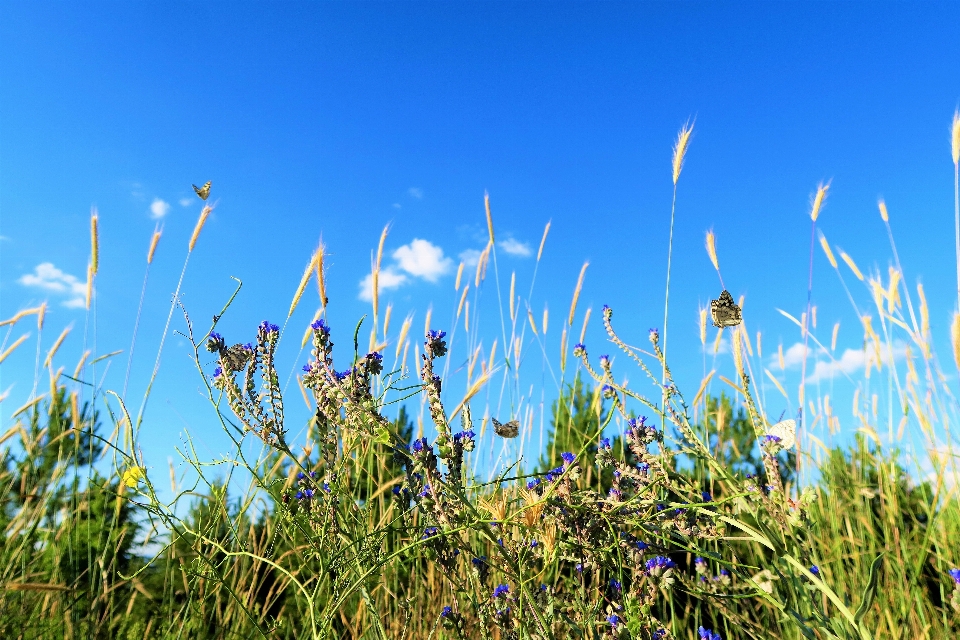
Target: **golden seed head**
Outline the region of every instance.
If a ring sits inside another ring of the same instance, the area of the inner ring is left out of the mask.
[[[94,275],[97,273],[99,264],[99,253],[98,230],[98,215],[96,207],[92,207],[91,210],[91,256],[92,272]]]
[[[325,247],[321,240],[317,253],[316,270],[315,270],[321,306],[322,308],[326,308],[327,300],[325,285],[324,259],[325,253]]]
[[[673,159],[672,163],[673,175],[673,183],[676,185],[682,169],[683,162],[688,146],[693,129],[693,123],[685,123],[678,134],[677,141],[673,150]]]
[[[542,330],[545,335],[548,329],[548,308],[545,303],[542,319]]]
[[[888,222],[888,213],[887,208],[885,203],[882,199],[878,201],[878,205],[881,217],[884,222]]]
[[[954,115],[951,132],[951,144],[952,158],[955,165],[960,165],[960,109],[958,109]]]
[[[465,264],[461,261],[459,265],[456,277],[455,284],[455,290],[458,291],[460,287],[463,272]]]
[[[485,191],[484,197],[484,201],[489,237],[489,242],[492,246],[495,240],[490,203],[489,194]]]
[[[829,183],[825,184],[821,183],[818,187],[812,203],[811,214],[811,219],[815,222],[819,215],[823,203],[829,187]]]
[[[960,313],[956,313],[954,316],[951,328],[951,336],[955,363],[960,371]]]
[[[699,310],[699,329],[701,342],[703,347],[705,347],[706,333],[706,327],[707,311],[706,307]]]
[[[588,261],[583,264],[573,296],[568,319],[568,325],[572,326],[577,303],[582,287],[586,269],[589,265]]]
[[[153,259],[157,246],[162,234],[162,227],[158,224],[153,234],[148,251],[147,261],[149,265],[152,263]]]
[[[537,262],[539,262],[541,258],[547,236],[551,226],[551,221],[548,221],[545,227],[541,242],[539,248],[537,256]]]
[[[864,280],[864,277],[857,266],[854,262],[851,257],[841,250],[840,253],[841,257],[858,279],[862,281]]]
[[[819,233],[819,240],[823,250],[827,257],[832,267],[836,269],[837,267],[837,262],[831,249],[823,233]]]
[[[718,262],[715,245],[715,237],[714,232],[711,230],[706,233],[706,248],[710,259],[715,269],[719,272]]]
[[[528,317],[529,323],[535,335],[539,335],[532,312],[528,307]]]
[[[192,252],[202,229],[212,209],[211,205],[205,205],[202,210],[195,227],[188,245],[188,251]]]

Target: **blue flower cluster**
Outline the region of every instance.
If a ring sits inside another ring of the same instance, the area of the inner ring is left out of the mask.
[[[443,357],[446,353],[446,343],[443,339],[446,335],[446,331],[429,330],[426,335],[425,348],[431,353],[433,357]]]
[[[706,629],[702,626],[698,626],[698,633],[701,640],[722,640],[722,637],[718,634],[709,629]]]
[[[955,568],[948,571],[948,573],[955,582],[955,584],[960,585],[960,568]]]
[[[264,320],[259,326],[258,328],[268,334],[279,334],[279,328],[277,324],[273,324],[266,320]]]
[[[492,596],[494,598],[499,598],[508,596],[509,592],[509,584],[499,584],[494,590]]]

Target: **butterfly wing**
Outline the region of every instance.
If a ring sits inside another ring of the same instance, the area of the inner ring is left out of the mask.
[[[788,419],[777,423],[770,428],[769,435],[777,436],[781,439],[780,444],[784,449],[790,449],[794,447],[796,443],[796,421],[792,419]]]
[[[225,369],[232,371],[239,371],[243,369],[249,359],[250,354],[243,345],[238,343],[226,350],[221,357]]]
[[[715,327],[720,328],[739,325],[742,320],[742,315],[739,307],[734,301],[732,296],[728,291],[724,290],[720,295],[719,299],[711,301],[711,318]]]
[[[512,438],[517,437],[519,430],[519,423],[517,420],[513,420],[506,423],[500,423],[496,418],[491,418],[494,428],[495,433],[504,438]]]
[[[201,199],[205,201],[209,196],[212,181],[207,181],[203,186],[199,188],[195,185],[192,185],[196,193]]]

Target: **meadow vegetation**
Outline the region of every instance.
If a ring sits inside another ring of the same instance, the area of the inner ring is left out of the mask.
[[[619,332],[613,308],[599,313],[608,341],[600,354],[583,343],[590,310],[583,313],[580,340],[572,344],[585,265],[560,332],[559,393],[546,411],[546,437],[537,460],[503,461],[487,479],[480,473],[482,448],[504,441],[489,436],[495,417],[482,399],[491,380],[519,381],[524,342],[546,334],[548,321],[521,307],[511,278],[501,353],[483,351],[467,295],[491,276],[499,289],[493,218],[486,199],[489,241],[474,274],[457,272],[457,325],[471,355],[463,393],[452,394],[444,362],[458,332],[425,323],[423,336],[412,337],[409,317],[396,334],[389,334],[390,308],[380,309],[376,284],[386,229],[373,273],[373,314],[352,328],[327,325],[323,247],[314,254],[293,297],[288,321],[314,278],[321,304],[302,341],[309,354],[294,390],[284,395],[276,352],[280,339],[297,340],[296,330],[265,322],[244,335],[221,336],[216,326],[234,297],[208,327],[195,325],[177,297],[169,312],[188,341],[214,417],[234,446],[233,457],[210,465],[189,446],[181,453],[199,477],[194,486],[179,486],[170,468],[171,501],[156,495],[162,472],[148,466],[138,442],[150,416],[130,413],[120,394],[91,386],[87,354],[70,376],[54,363],[64,332],[43,363],[50,387],[10,415],[0,464],[0,638],[291,638],[610,638],[707,640],[749,638],[945,638],[960,629],[960,521],[952,449],[942,453],[958,414],[956,398],[936,356],[922,287],[916,305],[897,261],[886,284],[841,255],[873,301],[872,315],[860,312],[866,349],[876,354],[859,384],[852,418],[839,419],[827,397],[795,398],[804,411],[799,446],[769,433],[777,418],[767,415],[754,390],[764,374],[787,396],[742,324],[720,330],[712,344],[707,339],[707,310],[700,311],[701,347],[715,354],[723,333],[732,339],[730,378],[711,369],[692,398],[674,382],[666,354],[668,296],[662,332],[653,328],[643,341]],[[923,429],[933,478],[915,482],[899,449],[881,447],[879,435],[895,417],[900,438],[907,426]],[[312,409],[305,439],[294,446],[283,408],[303,395]],[[894,416],[884,416],[867,392],[871,368],[888,376]],[[45,306],[9,318],[0,362],[23,342],[7,343],[16,324],[34,319],[43,327]],[[827,448],[814,434],[857,429],[852,446]],[[675,193],[692,130],[684,127],[673,153]],[[796,322],[804,342],[821,345],[810,306]],[[821,449],[817,480],[801,487],[797,471],[814,464],[810,442]],[[89,289],[98,269],[98,219],[93,216]],[[907,341],[905,376],[889,347],[895,334]],[[618,382],[629,365],[654,396]],[[827,189],[819,187],[811,211],[811,245]],[[531,437],[534,421],[530,412],[517,416],[521,441]],[[212,208],[206,204],[189,244],[188,261]],[[952,160],[960,167],[959,116],[951,129]],[[960,368],[960,321],[954,317],[951,350]],[[237,493],[234,469],[249,471],[249,486]],[[822,251],[843,280],[836,258],[821,233]],[[720,274],[713,234],[708,235],[708,255]],[[261,454],[252,459],[244,442],[261,441]],[[958,273],[960,278],[960,205],[957,201]],[[151,238],[148,267],[160,237]],[[879,218],[890,229],[885,205]]]

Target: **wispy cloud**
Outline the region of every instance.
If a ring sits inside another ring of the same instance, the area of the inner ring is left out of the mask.
[[[423,198],[424,193],[422,188],[414,187],[408,188],[408,194],[412,197],[419,199]]]
[[[151,217],[155,219],[161,219],[166,216],[170,209],[170,204],[159,198],[154,198],[154,199],[150,206]]]
[[[402,208],[400,203],[393,203],[393,205],[392,206],[397,209],[401,209]]]
[[[518,241],[512,238],[508,238],[497,243],[502,250],[508,254],[521,257],[528,257],[532,255],[532,249],[528,244]]]
[[[408,277],[391,266],[380,271],[378,275],[378,288],[380,292],[397,288],[408,282]],[[366,275],[360,283],[359,299],[367,302],[372,301],[373,287],[373,274],[371,273]]]
[[[482,252],[476,249],[469,249],[460,253],[459,256],[460,260],[463,261],[466,267],[475,267],[479,263],[479,259]]]
[[[378,278],[378,286],[380,291],[397,288],[410,282],[412,277],[435,283],[441,276],[450,272],[453,267],[453,261],[444,255],[442,249],[426,240],[415,238],[413,241],[394,250],[391,255],[394,264],[381,269]],[[373,288],[372,273],[366,275],[360,283],[359,299],[368,301],[372,299]]]
[[[188,207],[193,202],[193,198],[185,197],[180,199],[179,198],[178,203],[183,207]]]
[[[822,358],[828,353],[825,349],[810,345],[807,368],[810,372],[805,381],[809,383],[832,379],[839,375],[851,375],[865,368],[869,361],[871,368],[877,365],[876,351],[870,345],[865,349],[845,349],[839,358],[829,359]],[[802,343],[798,342],[789,347],[784,353],[784,362],[785,368],[797,368],[802,365],[803,359],[804,347]],[[894,360],[900,360],[905,356],[906,346],[901,341],[895,341],[892,346],[892,352]],[[883,341],[880,345],[880,355],[884,362],[888,362],[891,354],[891,345]],[[771,356],[771,365],[778,362],[778,356]]]
[[[66,298],[62,304],[69,308],[81,308],[85,306],[86,294],[86,283],[54,266],[51,262],[44,262],[35,267],[34,273],[24,275],[17,281],[22,285],[62,295]]]

